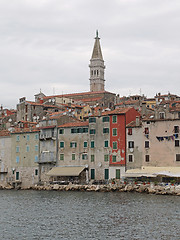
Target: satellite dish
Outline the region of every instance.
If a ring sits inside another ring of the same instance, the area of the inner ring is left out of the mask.
[[[9,122],[12,122],[12,119],[10,117]]]
[[[37,116],[37,121],[39,118],[39,116]]]
[[[88,168],[88,164],[86,164],[85,167]]]
[[[102,165],[101,161],[100,163],[99,161],[98,166],[101,167]]]

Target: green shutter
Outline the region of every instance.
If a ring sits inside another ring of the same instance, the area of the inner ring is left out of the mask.
[[[112,122],[115,123],[117,122],[117,116],[115,115],[113,116],[112,117]]]
[[[94,162],[94,155],[91,155],[91,162]]]
[[[109,155],[104,155],[104,161],[107,162],[109,161]]]
[[[105,140],[104,143],[104,147],[108,147],[108,140]]]
[[[105,180],[108,180],[109,178],[109,169],[105,169]]]
[[[112,162],[116,162],[116,155],[113,155],[112,158]]]
[[[95,179],[95,169],[91,169],[91,179]]]
[[[120,169],[116,169],[116,179],[120,179]]]

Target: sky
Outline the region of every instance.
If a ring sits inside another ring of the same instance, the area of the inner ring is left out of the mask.
[[[21,97],[34,101],[34,95],[42,91],[45,95],[62,94],[89,91],[89,62],[92,53],[96,31],[98,28],[100,39],[102,52],[106,67],[105,72],[105,90],[124,96],[139,94],[143,94],[148,97],[154,97],[156,93],[161,92],[163,94],[169,93],[180,95],[180,0],[174,0],[71,0],[0,0],[0,103],[5,108],[15,108]]]

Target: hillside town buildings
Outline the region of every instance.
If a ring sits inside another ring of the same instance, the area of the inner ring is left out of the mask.
[[[120,97],[119,94],[112,93],[105,90],[105,67],[100,43],[100,39],[97,32],[90,62],[90,92],[65,94],[48,96],[41,92],[35,95],[35,101],[27,101],[25,97],[21,98],[17,106],[17,110],[12,110],[4,109],[1,105],[0,116],[0,186],[11,185],[15,187],[19,185],[23,187],[29,187],[35,184],[42,184],[52,182],[59,183],[76,182],[74,183],[107,182],[112,179],[121,180],[128,178],[133,178],[146,177],[153,178],[158,176],[173,177],[180,178],[180,172],[180,97],[169,93],[164,95],[156,94],[154,98],[149,99],[143,95],[137,95],[125,97]]]

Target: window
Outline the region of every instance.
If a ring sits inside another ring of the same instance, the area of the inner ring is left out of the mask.
[[[38,155],[35,155],[35,162],[38,162]]]
[[[72,134],[77,133],[77,129],[76,128],[72,128],[71,131]]]
[[[88,133],[88,128],[83,128],[83,133]]]
[[[19,156],[16,156],[16,163],[19,163],[19,158],[20,160]]]
[[[112,162],[116,162],[116,155],[113,155],[112,158]]]
[[[87,141],[84,141],[84,148],[87,148],[87,144],[88,145]]]
[[[176,154],[176,161],[180,161],[180,154]]]
[[[117,141],[113,142],[113,149],[117,149],[117,142],[115,142]]]
[[[93,141],[91,141],[91,143],[90,147],[93,148],[95,147],[95,142]]]
[[[116,136],[117,136],[117,128],[113,128],[113,134],[111,135]]]
[[[129,141],[128,144],[128,148],[134,148],[134,141]]]
[[[60,144],[60,148],[64,148],[64,141],[61,141]]]
[[[16,137],[16,141],[19,141],[20,140],[20,136],[18,134]]]
[[[104,172],[104,176],[105,180],[108,180],[109,178],[109,169],[105,169]]]
[[[95,134],[96,130],[94,129],[90,129],[90,134]]]
[[[94,162],[95,156],[96,155],[91,155],[91,162]]]
[[[39,175],[38,174],[38,169],[35,169],[35,176]]]
[[[120,169],[116,169],[116,179],[120,179]]]
[[[104,161],[107,162],[109,161],[109,155],[104,155]]]
[[[19,180],[19,172],[16,172],[16,180]]]
[[[96,123],[96,118],[95,117],[91,117],[90,119],[89,117],[89,123]]]
[[[26,152],[29,152],[30,150],[30,148],[27,144],[26,148]]]
[[[37,153],[38,149],[38,145],[35,145],[35,150]]]
[[[29,141],[30,137],[31,136],[27,135],[27,141]]]
[[[60,129],[59,132],[59,134],[64,134],[64,129]]]
[[[35,134],[35,140],[38,140],[39,139],[39,135],[37,134]]]
[[[83,129],[81,128],[77,128],[77,133],[83,133]]]
[[[18,153],[20,151],[20,147],[18,146],[16,146],[16,152]]]
[[[108,140],[105,140],[104,143],[104,147],[107,148],[108,146]]]
[[[132,135],[132,128],[128,128],[128,135]]]
[[[70,145],[71,148],[76,148],[77,147],[77,143],[75,142],[71,142]]]
[[[133,155],[128,155],[128,160],[129,162],[133,162]]]
[[[91,169],[91,179],[95,179],[95,169]]]
[[[102,122],[109,122],[109,116],[106,116],[102,118]]]
[[[103,128],[103,133],[106,134],[104,133],[109,133],[109,128]]]
[[[179,140],[175,140],[175,147],[179,147]]]
[[[161,119],[165,119],[165,113],[164,112],[160,112],[159,115],[160,120]]]
[[[113,123],[117,123],[117,116],[115,115],[113,116],[112,117],[112,121]]]
[[[72,160],[75,160],[75,154],[73,152],[72,156]]]
[[[149,148],[149,141],[145,141],[145,148]]]
[[[64,159],[64,154],[60,154],[60,160],[63,161]]]
[[[174,126],[174,133],[179,133],[179,126]]]
[[[82,156],[82,160],[87,160],[88,159],[88,155],[85,153],[83,153]]]
[[[149,155],[145,155],[145,162],[149,162],[150,160],[150,156]]]
[[[149,134],[149,128],[147,126],[144,131],[145,134]]]

